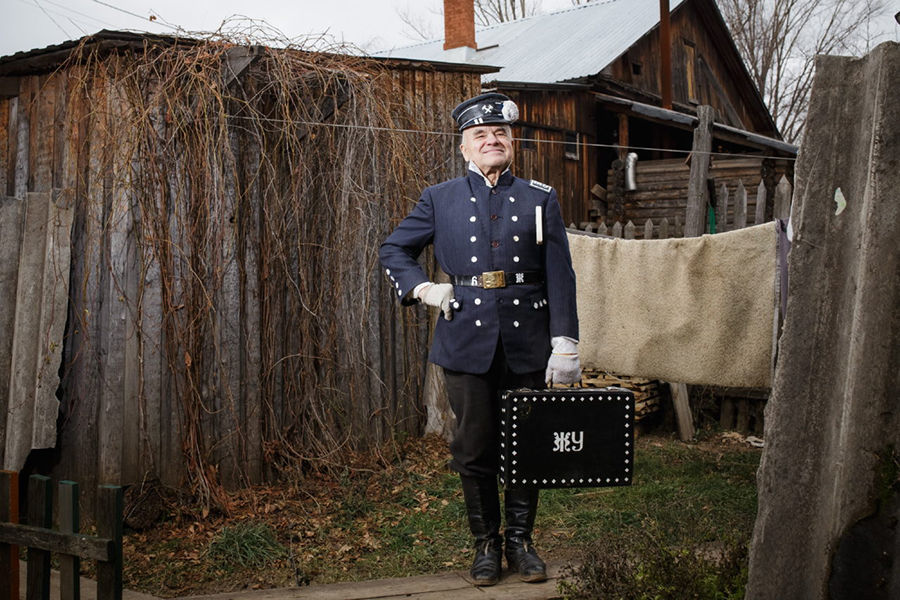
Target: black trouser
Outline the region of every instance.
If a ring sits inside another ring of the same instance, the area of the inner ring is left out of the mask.
[[[477,375],[444,369],[447,386],[449,402],[457,420],[457,426],[450,448],[452,459],[449,466],[464,476],[480,477],[495,476],[499,473],[499,440],[500,436],[499,417],[500,412],[499,391],[526,387],[540,390],[544,386],[544,371],[540,371],[518,374],[509,369],[501,343],[499,340],[491,366],[487,373]]]

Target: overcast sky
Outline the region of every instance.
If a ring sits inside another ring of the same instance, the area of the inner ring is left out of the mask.
[[[442,37],[443,23],[441,14],[442,0],[201,0],[0,0],[4,6],[0,27],[0,56],[55,44],[106,29],[147,31],[157,33],[173,33],[178,26],[187,31],[209,32],[217,30],[225,19],[235,16],[263,20],[290,38],[327,33],[336,42],[349,42],[371,51],[412,44],[418,41],[400,17],[400,12],[412,15],[417,23],[433,32],[435,38]],[[571,7],[571,0],[541,0],[541,7],[545,12]]]
[[[333,41],[352,43],[370,52],[418,42],[411,29],[401,18],[400,13],[410,15],[420,28],[432,32],[434,38],[442,37],[443,23],[441,14],[442,0],[223,0],[0,0],[4,6],[0,27],[0,56],[55,44],[106,29],[146,31],[157,33],[174,33],[179,27],[188,32],[208,32],[217,30],[226,18],[241,16],[264,21],[290,38],[307,35],[319,36],[325,32]],[[900,0],[887,0],[889,13],[878,27],[881,39],[900,40],[900,29],[891,16],[900,9]],[[548,12],[571,7],[571,0],[539,0],[541,11]]]

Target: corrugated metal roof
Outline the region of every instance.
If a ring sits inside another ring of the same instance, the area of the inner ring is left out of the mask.
[[[465,49],[443,51],[443,40],[388,50],[376,55],[399,58],[464,62],[502,67],[499,72],[482,75],[483,82],[502,81],[545,83],[566,81],[597,74],[659,23],[659,0],[603,0],[552,13],[522,19],[485,28],[476,31],[477,51],[465,53]],[[675,9],[686,0],[670,0],[670,11]]]

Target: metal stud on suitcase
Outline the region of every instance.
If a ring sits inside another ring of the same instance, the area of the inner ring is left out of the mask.
[[[501,396],[501,481],[506,488],[531,487],[545,488],[622,486],[631,484],[633,473],[633,449],[634,395],[629,389],[612,388],[580,388],[533,390],[523,389],[506,391]]]

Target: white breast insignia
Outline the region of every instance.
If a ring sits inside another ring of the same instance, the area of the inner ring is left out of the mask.
[[[551,193],[552,187],[544,183],[535,180],[531,180],[529,184],[530,186],[541,190],[547,193]]]

